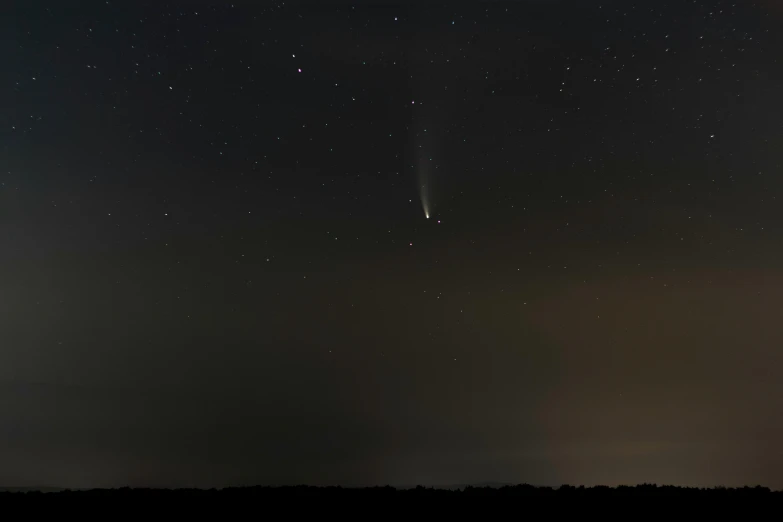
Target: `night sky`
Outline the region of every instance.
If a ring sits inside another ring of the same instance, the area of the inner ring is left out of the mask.
[[[783,230],[781,158],[783,129],[783,7],[771,1],[541,0],[477,3],[368,1],[254,2],[12,1],[0,11],[0,486],[217,486],[250,484],[441,485],[491,481],[553,485],[640,483],[783,486]]]

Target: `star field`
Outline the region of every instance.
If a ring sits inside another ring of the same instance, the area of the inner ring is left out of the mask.
[[[90,1],[71,6],[49,1],[11,2],[3,11],[0,133],[0,485],[115,486],[219,486],[231,484],[452,484],[487,480],[544,484],[642,483],[783,486],[781,354],[780,305],[783,257],[780,166],[783,11],[774,1],[596,2],[537,0],[410,4],[356,0],[317,2],[154,3]]]

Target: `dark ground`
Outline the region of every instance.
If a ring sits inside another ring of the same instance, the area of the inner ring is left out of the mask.
[[[9,508],[15,507],[34,508],[42,507],[75,508],[90,510],[109,509],[146,510],[175,509],[179,512],[197,509],[202,515],[213,511],[224,516],[228,513],[244,513],[248,510],[275,515],[282,509],[288,514],[299,514],[334,508],[344,515],[376,513],[371,518],[389,516],[403,510],[437,508],[442,516],[443,510],[471,508],[485,513],[506,509],[517,510],[518,515],[539,513],[530,509],[578,509],[592,505],[626,516],[631,508],[639,515],[648,515],[656,510],[678,507],[680,515],[703,515],[710,510],[720,510],[724,516],[730,515],[725,509],[738,509],[732,513],[750,516],[755,510],[767,514],[767,508],[783,504],[783,492],[759,486],[739,488],[684,488],[658,485],[577,487],[566,485],[557,488],[517,485],[500,487],[466,487],[454,490],[418,487],[410,489],[397,489],[390,487],[354,488],[298,486],[274,487],[242,487],[218,489],[102,489],[49,492],[28,491],[0,492],[0,505]],[[320,516],[325,517],[330,513],[336,516],[335,511],[322,511]]]

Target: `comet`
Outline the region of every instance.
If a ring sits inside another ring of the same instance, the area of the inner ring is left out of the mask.
[[[430,207],[428,197],[428,193],[426,184],[422,184],[419,191],[420,199],[423,211],[426,219],[430,219]]]
[[[414,124],[417,129],[413,137],[412,166],[416,175],[418,194],[425,219],[430,219],[434,213],[435,202],[433,198],[434,169],[437,169],[437,164],[433,162],[433,151],[435,143],[431,126],[427,124],[432,122],[424,115],[416,115]]]

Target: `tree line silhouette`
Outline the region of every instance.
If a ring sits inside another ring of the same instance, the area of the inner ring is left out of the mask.
[[[0,491],[0,504],[7,507],[14,505],[35,506],[47,504],[60,507],[103,506],[126,506],[130,509],[146,506],[177,506],[185,508],[217,507],[221,510],[243,506],[283,506],[295,511],[327,508],[331,506],[367,506],[382,513],[385,505],[390,508],[436,505],[450,507],[517,505],[524,502],[539,501],[539,505],[554,507],[586,505],[594,501],[612,504],[657,507],[658,500],[695,501],[704,506],[720,506],[729,501],[740,501],[744,504],[760,505],[772,500],[775,505],[783,505],[783,491],[773,491],[766,487],[716,488],[695,488],[646,484],[614,487],[600,486],[589,487],[565,485],[555,488],[523,484],[500,487],[466,487],[451,489],[442,489],[420,486],[408,489],[399,489],[388,486],[363,488],[298,486],[267,487],[263,486],[214,489],[168,489],[134,488],[77,490],[65,490],[53,492],[29,491]]]

